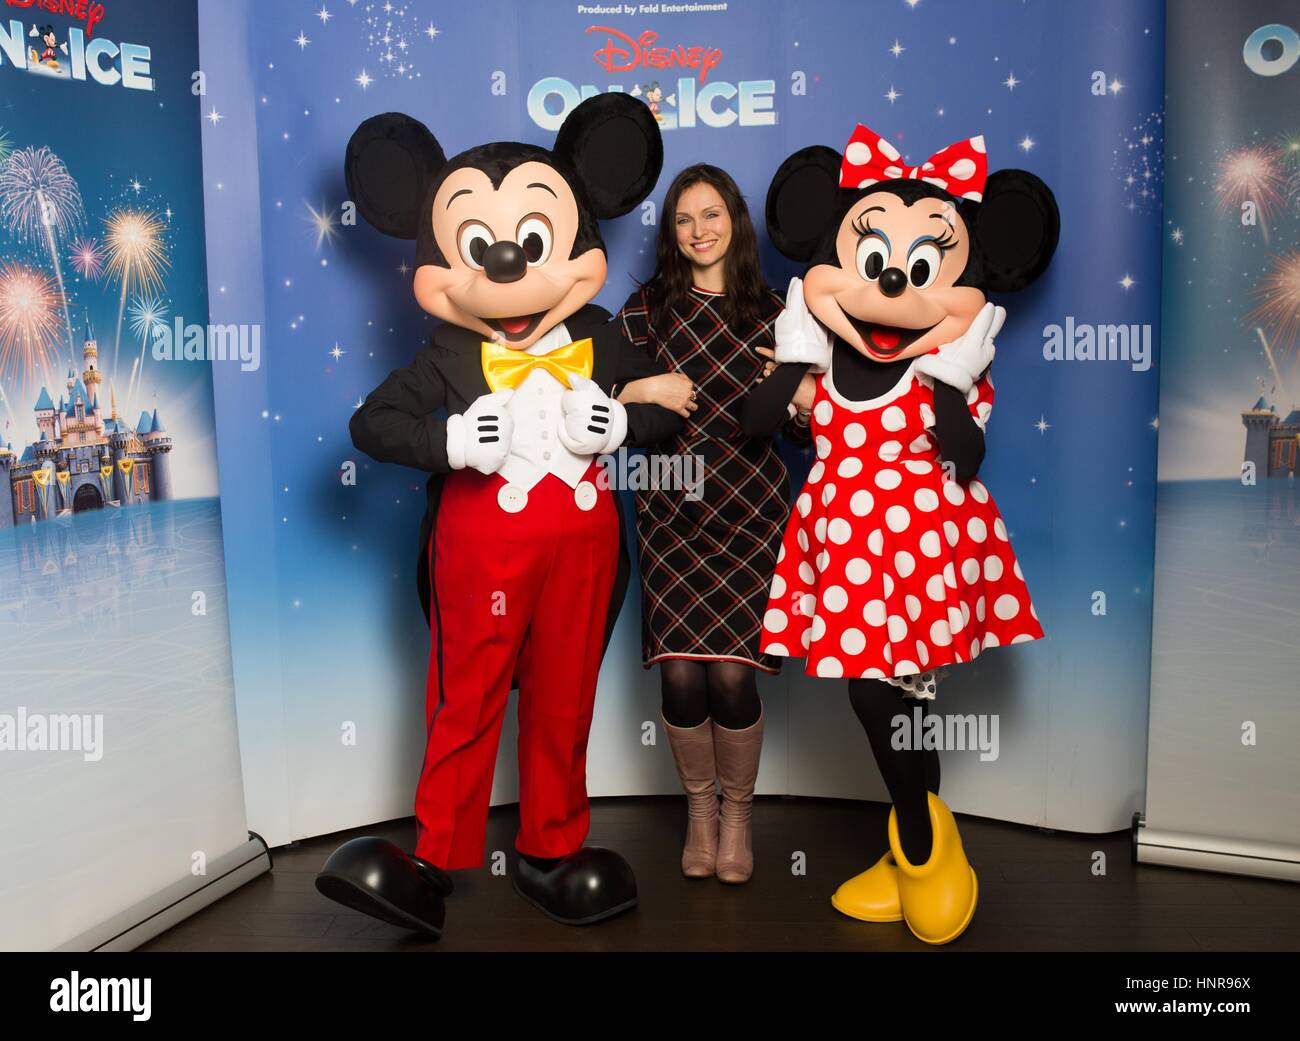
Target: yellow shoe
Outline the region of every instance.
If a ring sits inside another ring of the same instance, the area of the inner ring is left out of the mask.
[[[903,915],[899,894],[898,869],[894,861],[892,853],[887,851],[873,867],[843,883],[831,898],[832,906],[843,914],[861,921],[883,923],[903,921]]]
[[[953,815],[946,805],[932,793],[927,793],[933,839],[931,853],[927,862],[919,866],[910,864],[901,850],[895,814],[891,812],[888,827],[890,848],[898,870],[899,895],[904,919],[915,936],[925,942],[937,945],[945,944],[957,938],[969,925],[976,907],[978,891],[976,876],[965,855]]]

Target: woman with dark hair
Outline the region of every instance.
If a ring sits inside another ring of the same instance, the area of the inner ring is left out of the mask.
[[[655,274],[629,297],[617,318],[629,339],[651,352],[670,372],[626,384],[618,400],[659,404],[687,417],[683,432],[657,450],[675,457],[681,469],[650,465],[654,475],[702,472],[703,478],[683,487],[654,486],[637,492],[637,525],[643,598],[643,664],[660,666],[664,722],[688,802],[688,829],[681,867],[686,877],[717,877],[728,884],[748,881],[752,872],[750,817],[764,726],[755,670],[778,673],[780,660],[758,651],[767,594],[790,504],[787,473],[770,437],[746,436],[740,424],[745,397],[765,373],[773,342],[773,323],[785,305],[762,281],[755,231],[745,202],[731,176],[715,166],[700,164],[685,168],[670,185],[662,207]]]

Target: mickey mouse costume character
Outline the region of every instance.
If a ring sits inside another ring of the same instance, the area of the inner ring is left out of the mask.
[[[831,901],[845,915],[869,922],[905,921],[915,936],[931,944],[945,944],[963,933],[975,911],[978,879],[967,862],[953,816],[938,796],[938,751],[895,747],[891,741],[900,694],[928,708],[940,674],[992,647],[1038,639],[1043,635],[1005,525],[987,489],[976,477],[984,455],[984,428],[994,400],[989,372],[1005,311],[986,301],[986,293],[1022,290],[1045,270],[1057,246],[1060,219],[1052,192],[1033,174],[1011,169],[989,175],[982,137],[951,145],[912,167],[890,142],[859,124],[842,155],[825,147],[804,148],[782,163],[768,192],[767,219],[771,240],[786,256],[811,263],[802,282],[794,278],[776,329],[777,370],[751,397],[745,424],[755,431],[775,428],[792,402],[809,410],[817,457],[788,523],[770,593],[760,650],[805,659],[809,675],[848,679],[850,695],[894,804],[888,822],[888,850],[875,866],[840,886]]]
[[[630,573],[617,500],[596,457],[625,445],[650,444],[679,430],[681,417],[654,404],[622,405],[610,395],[616,385],[664,371],[622,337],[606,311],[589,303],[604,285],[607,267],[597,220],[625,214],[649,194],[662,167],[662,141],[654,118],[639,100],[605,93],[579,104],[560,127],[553,150],[520,143],[487,143],[447,160],[435,137],[421,124],[399,113],[375,117],[358,127],[347,148],[348,191],[363,216],[381,232],[418,242],[414,294],[423,309],[445,321],[411,366],[391,373],[353,416],[354,444],[373,458],[431,471],[418,565],[419,592],[432,630],[426,701],[427,745],[416,796],[417,840],[413,856],[376,837],[351,840],[333,853],[317,879],[317,888],[331,899],[398,925],[440,936],[452,883],[446,871],[480,866],[501,722],[513,680],[518,684],[520,824],[514,885],[520,894],[555,920],[576,925],[602,921],[637,904],[636,883],[629,864],[612,850],[587,846],[586,750],[599,666]]]

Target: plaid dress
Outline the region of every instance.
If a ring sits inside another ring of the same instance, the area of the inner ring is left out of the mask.
[[[670,658],[739,661],[775,674],[780,668],[780,658],[759,653],[759,641],[769,588],[790,507],[788,475],[771,438],[746,437],[741,428],[742,405],[767,360],[755,348],[773,346],[773,323],[784,307],[781,298],[769,290],[762,319],[742,337],[725,324],[719,305],[723,295],[692,288],[685,312],[674,308],[670,329],[654,329],[644,289],[633,293],[617,317],[630,341],[652,351],[669,369],[689,376],[698,388],[698,407],[679,436],[658,446],[657,456],[695,457],[695,472],[685,465],[677,472],[650,459],[649,474],[694,473],[704,479],[694,491],[677,483],[636,491],[636,515],[642,590],[643,665]]]

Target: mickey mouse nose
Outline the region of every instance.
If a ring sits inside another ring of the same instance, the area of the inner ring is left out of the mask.
[[[879,285],[882,293],[888,297],[897,297],[904,291],[908,284],[906,275],[901,269],[894,267],[884,269],[879,278]]]
[[[482,260],[483,269],[493,282],[506,283],[516,281],[523,277],[527,269],[527,259],[522,248],[517,243],[510,241],[500,241],[493,244],[486,250]]]

